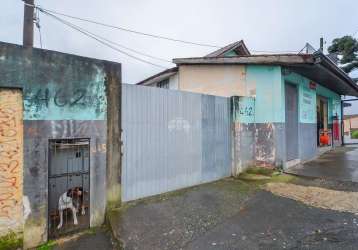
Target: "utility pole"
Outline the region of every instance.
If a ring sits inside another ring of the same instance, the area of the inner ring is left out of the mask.
[[[23,46],[26,47],[33,47],[34,41],[34,0],[24,0],[24,14],[23,33]]]
[[[321,52],[323,52],[324,40],[322,36],[320,39],[320,48]]]

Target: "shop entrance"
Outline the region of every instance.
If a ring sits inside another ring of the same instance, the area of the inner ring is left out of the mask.
[[[328,146],[330,146],[332,142],[331,143],[332,134],[331,130],[328,126],[328,102],[327,98],[321,96],[317,96],[317,102],[316,100],[317,106],[317,145],[321,147]]]

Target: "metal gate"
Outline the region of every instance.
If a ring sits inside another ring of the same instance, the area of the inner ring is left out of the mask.
[[[48,222],[49,238],[54,238],[80,230],[85,229],[89,227],[90,209],[89,205],[90,197],[90,177],[90,156],[90,139],[59,139],[49,141],[49,175]],[[61,222],[61,213],[62,215],[62,225]]]
[[[342,130],[342,134],[343,144],[349,145],[350,144],[358,144],[358,99],[356,98],[349,98],[349,97],[342,100],[342,109],[343,117]]]
[[[231,139],[230,102],[229,98],[197,94],[188,92],[123,84],[122,90],[123,152],[122,193],[122,201],[128,201],[146,197],[220,179],[231,175]]]
[[[297,86],[287,83],[285,85],[285,117],[286,125],[285,123],[286,143],[286,156],[288,161],[291,160],[298,159],[298,103]]]

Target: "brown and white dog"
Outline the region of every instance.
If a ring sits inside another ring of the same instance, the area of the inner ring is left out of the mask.
[[[57,229],[61,228],[63,224],[63,211],[67,209],[71,209],[73,217],[74,223],[76,225],[78,224],[77,215],[76,216],[77,212],[81,207],[81,214],[85,216],[84,196],[85,192],[82,187],[75,187],[70,189],[59,197],[58,206],[59,213],[60,217],[60,222],[58,226],[57,225]]]

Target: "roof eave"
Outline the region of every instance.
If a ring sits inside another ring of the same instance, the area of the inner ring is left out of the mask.
[[[333,73],[345,82],[352,88],[356,91],[355,97],[356,96],[358,96],[358,87],[354,80],[346,73],[340,68],[329,58],[319,51],[317,51],[314,55],[316,61],[318,60],[322,60],[319,63]]]
[[[161,80],[166,78],[166,77],[170,78],[169,77],[177,73],[178,71],[178,67],[172,67],[174,68],[167,69],[149,77],[135,84],[138,85],[148,85],[157,82],[159,78]]]
[[[314,63],[314,59],[312,55],[302,54],[303,55],[282,54],[278,55],[277,54],[273,55],[253,55],[249,56],[229,57],[224,57],[208,58],[204,57],[188,58],[177,58],[172,61],[178,65],[184,65],[205,64],[270,64],[283,65],[308,63],[312,64]]]

